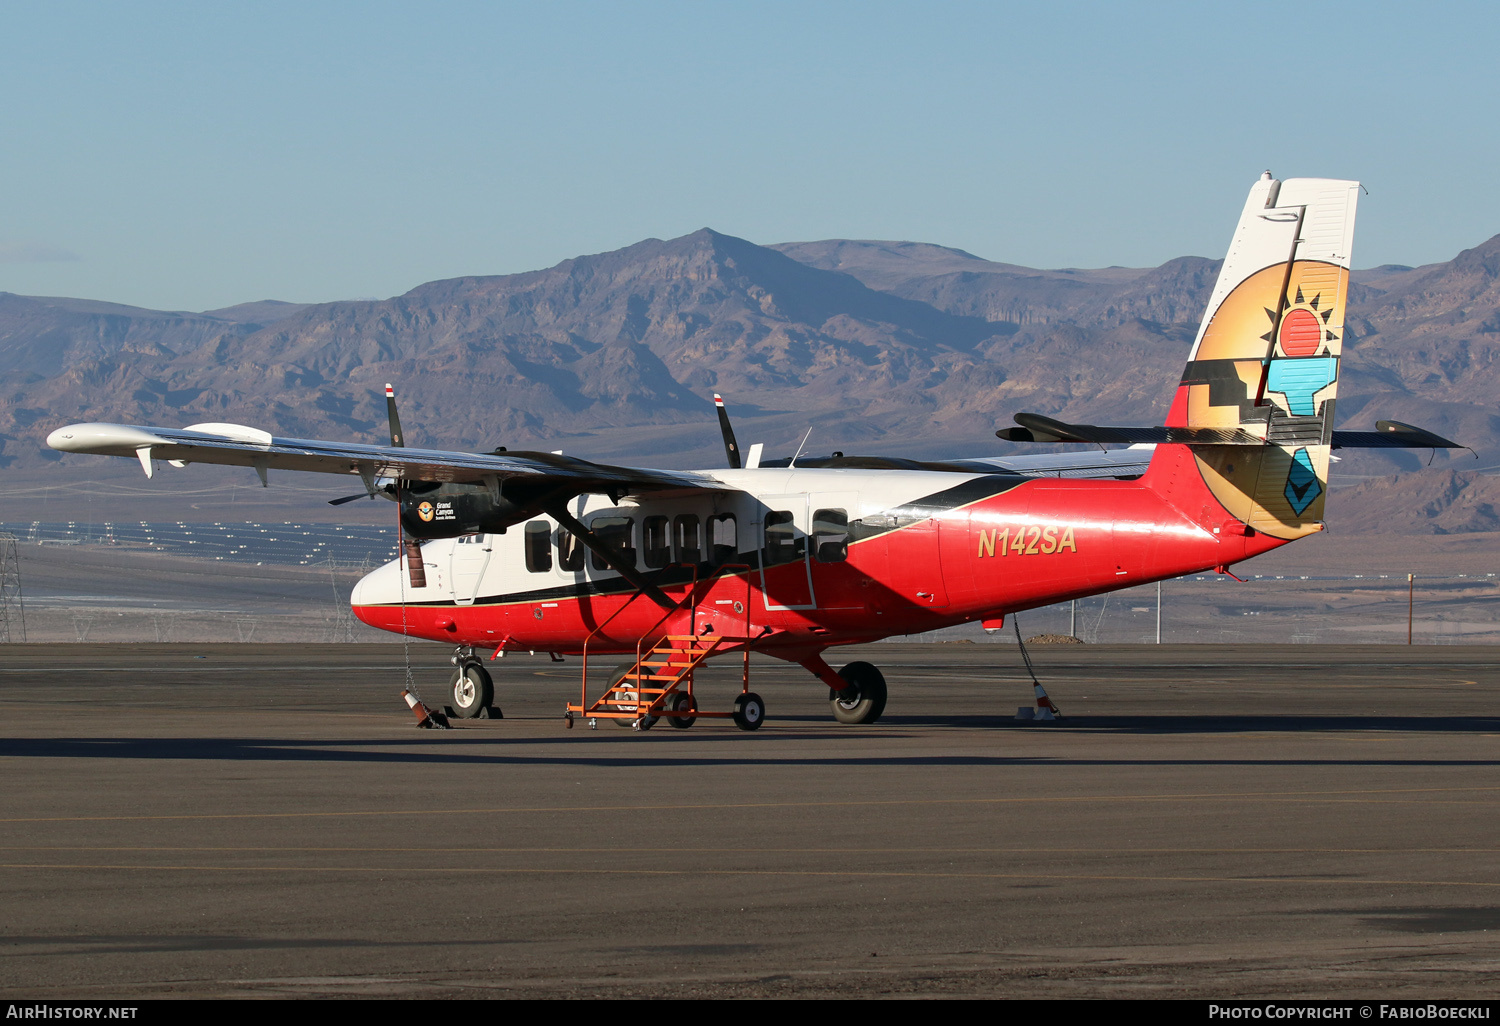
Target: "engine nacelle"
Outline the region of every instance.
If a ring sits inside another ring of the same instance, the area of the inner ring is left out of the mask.
[[[570,489],[544,488],[511,479],[496,487],[484,484],[407,481],[399,486],[401,523],[408,537],[419,539],[451,538],[474,533],[503,533],[508,527],[539,515],[543,501],[571,498]]]

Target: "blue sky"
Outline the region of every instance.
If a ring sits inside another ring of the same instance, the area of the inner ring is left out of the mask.
[[[1356,264],[1442,261],[1500,231],[1493,41],[1500,37],[1500,4],[1318,4],[688,3],[322,4],[302,3],[185,4],[13,3],[0,6],[0,291],[85,297],[170,309],[205,309],[262,298],[308,301],[391,295],[437,277],[515,272],[705,226],[763,243],[836,237],[922,240],[1030,266],[1153,265],[1179,254],[1222,255],[1245,191],[1261,170],[1364,180]]]

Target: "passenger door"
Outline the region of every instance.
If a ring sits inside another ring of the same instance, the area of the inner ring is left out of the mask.
[[[815,606],[809,559],[808,494],[799,494],[759,496],[762,506],[759,513],[761,583],[765,610],[811,609]]]

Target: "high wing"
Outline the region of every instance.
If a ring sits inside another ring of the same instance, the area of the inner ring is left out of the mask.
[[[472,453],[277,437],[257,429],[232,424],[200,424],[181,429],[97,423],[67,425],[50,433],[46,444],[59,451],[139,458],[149,477],[154,458],[177,464],[204,463],[252,467],[263,477],[271,469],[360,476],[372,492],[376,478],[385,477],[416,481],[497,485],[516,479],[517,483],[557,485],[575,493],[723,489],[727,486],[705,474],[612,466],[551,453],[529,452]]]

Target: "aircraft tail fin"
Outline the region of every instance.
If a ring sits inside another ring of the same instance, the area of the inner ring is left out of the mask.
[[[1252,187],[1165,423],[1169,433],[1187,441],[1206,484],[1226,510],[1257,531],[1288,540],[1321,530],[1346,306],[1358,182],[1323,179],[1274,180],[1268,172]],[[1222,431],[1226,444],[1195,441]]]

